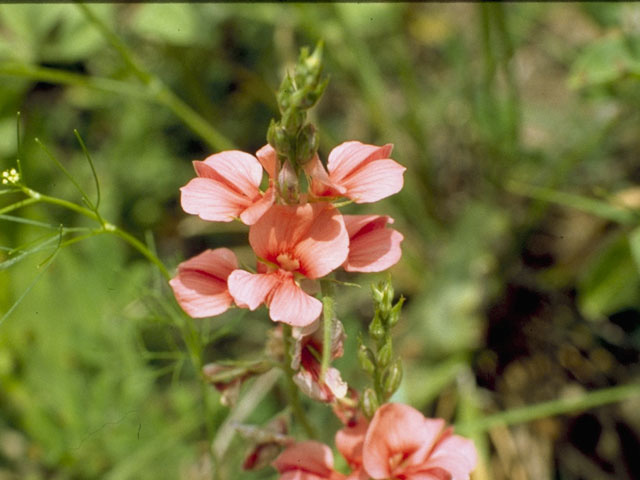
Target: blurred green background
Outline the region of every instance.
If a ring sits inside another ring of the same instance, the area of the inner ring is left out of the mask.
[[[194,176],[191,161],[232,146],[252,153],[264,144],[269,119],[277,115],[274,92],[302,46],[325,40],[325,71],[332,79],[312,118],[320,130],[322,157],[345,140],[394,145],[393,158],[408,168],[403,192],[376,205],[349,206],[348,213],[389,213],[405,236],[402,261],[391,270],[396,290],[408,298],[396,336],[397,350],[405,361],[405,381],[396,399],[453,422],[638,380],[640,340],[640,160],[640,4],[355,4],[200,4],[89,5],[90,15],[75,5],[0,5],[0,170],[16,167],[16,111],[21,111],[21,163],[28,186],[47,194],[80,203],[80,195],[33,139],[39,138],[91,194],[95,192],[91,172],[72,130],[78,129],[92,155],[102,187],[101,212],[105,218],[154,245],[169,268],[209,247],[229,246],[250,263],[245,226],[206,223],[181,211],[178,189]],[[228,358],[256,358],[272,325],[265,313],[229,312],[220,317],[186,324],[161,277],[138,253],[113,236],[99,236],[63,249],[45,271],[43,266],[53,247],[13,260],[24,250],[56,235],[57,225],[86,226],[90,221],[67,210],[37,204],[10,214],[52,225],[51,229],[0,217],[0,316],[22,301],[0,325],[0,479],[272,479],[275,471],[240,472],[248,442],[233,434],[230,421],[264,423],[286,405],[285,387],[270,376],[244,386],[241,410],[220,406],[217,392],[201,384],[194,364]],[[640,404],[637,397],[626,402],[514,426],[493,428],[475,436],[486,460],[473,479],[640,479]],[[358,388],[366,383],[355,359],[356,333],[365,329],[371,313],[368,285],[379,276],[340,276],[365,286],[340,290],[336,306],[349,334],[345,357],[337,362],[347,380]],[[327,408],[304,401],[313,421],[328,443],[339,424]],[[22,196],[0,195],[0,209]],[[215,467],[208,452],[212,441],[219,460]]]

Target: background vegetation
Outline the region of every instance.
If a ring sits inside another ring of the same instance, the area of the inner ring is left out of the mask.
[[[74,5],[0,5],[0,171],[17,166],[16,112],[21,111],[21,160],[27,185],[49,195],[80,203],[80,194],[33,139],[39,138],[94,199],[93,175],[72,130],[78,129],[93,158],[101,184],[101,212],[105,218],[153,246],[169,268],[206,248],[232,246],[249,261],[244,226],[209,224],[180,211],[178,189],[194,175],[190,161],[233,146],[252,153],[264,144],[269,119],[277,113],[273,92],[303,46],[325,39],[325,69],[332,81],[314,114],[321,133],[321,156],[345,140],[395,144],[393,157],[408,168],[404,191],[375,208],[393,216],[405,238],[402,261],[392,271],[395,286],[408,300],[397,333],[397,347],[405,362],[405,380],[397,399],[458,424],[460,431],[473,436],[486,458],[474,479],[640,479],[640,399],[630,389],[602,397],[584,396],[584,392],[620,385],[638,385],[640,338],[640,161],[640,5],[636,4],[347,4],[325,5],[206,4]],[[110,235],[96,236],[60,250],[51,263],[61,223],[65,228],[92,225],[82,215],[51,205],[34,205],[0,216],[0,479],[241,479],[276,478],[272,469],[239,474],[247,442],[233,433],[232,421],[264,423],[284,407],[286,395],[276,376],[270,374],[246,385],[238,408],[220,407],[218,394],[200,382],[199,365],[224,358],[256,358],[272,325],[264,311],[250,316],[236,310],[209,320],[188,322],[180,315],[165,282],[153,266],[127,244]],[[344,276],[365,286],[340,291],[337,307],[349,335],[346,355],[338,364],[351,384],[362,385],[353,346],[372,313],[366,280]],[[309,403],[312,421],[328,441],[339,424],[328,409]],[[547,410],[524,409],[504,418],[510,425],[491,423],[492,414],[551,400]],[[618,399],[629,399],[586,410],[570,406],[573,398],[593,405]],[[21,198],[17,193],[0,196],[0,210]]]

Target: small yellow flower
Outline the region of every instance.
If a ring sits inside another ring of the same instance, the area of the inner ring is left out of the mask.
[[[18,172],[15,168],[11,168],[11,169],[3,171],[2,174],[2,184],[5,185],[11,184],[13,185],[18,183],[20,179],[20,176]]]

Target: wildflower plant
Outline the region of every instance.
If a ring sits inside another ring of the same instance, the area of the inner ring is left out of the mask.
[[[170,283],[179,304],[189,316],[201,318],[220,314],[233,306],[253,310],[266,305],[281,345],[272,356],[273,365],[281,365],[291,386],[291,406],[297,419],[311,437],[312,430],[297,398],[298,390],[317,401],[331,405],[344,427],[336,434],[336,445],[353,471],[347,476],[333,469],[332,449],[314,440],[299,442],[283,436],[286,432],[280,424],[279,439],[261,429],[260,439],[245,461],[245,469],[265,465],[271,456],[282,480],[304,479],[387,478],[467,480],[476,463],[476,451],[471,441],[452,434],[440,419],[427,419],[410,406],[389,402],[402,380],[402,362],[393,352],[391,329],[398,323],[404,298],[395,301],[390,279],[371,287],[376,311],[369,327],[370,347],[359,337],[358,359],[363,370],[371,377],[372,386],[359,393],[351,389],[331,362],[342,355],[345,333],[335,304],[333,272],[341,268],[348,272],[382,272],[397,263],[401,256],[402,233],[388,227],[394,220],[386,215],[345,215],[338,209],[346,203],[372,203],[399,192],[403,185],[404,167],[391,158],[392,145],[369,145],[349,140],[331,150],[326,164],[319,158],[317,130],[306,121],[307,111],[317,103],[328,82],[322,75],[322,43],[311,54],[304,48],[293,72],[285,77],[276,96],[282,117],[270,123],[266,144],[254,155],[236,150],[217,153],[193,164],[197,176],[180,189],[183,210],[206,221],[227,222],[237,220],[248,226],[248,240],[257,260],[255,268],[239,268],[235,254],[227,248],[209,249],[180,264]],[[205,366],[205,377],[223,393],[223,400],[229,403],[247,377],[265,372],[263,360],[240,368],[213,364]]]

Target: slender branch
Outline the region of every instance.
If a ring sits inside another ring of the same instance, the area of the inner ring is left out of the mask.
[[[4,209],[0,209],[0,215],[26,205],[42,202],[59,206],[78,213],[99,223],[101,226],[100,232],[110,233],[119,237],[125,241],[157,267],[165,278],[168,280],[172,277],[161,260],[148,248],[140,241],[127,232],[108,222],[105,222],[97,213],[92,210],[66,200],[42,194],[26,187],[22,187],[22,191],[31,198],[29,198],[11,205]]]
[[[640,396],[640,383],[636,383],[591,391],[577,397],[563,398],[524,407],[508,410],[484,417],[473,421],[456,424],[456,430],[461,433],[467,435],[475,432],[484,431],[500,425],[514,425],[552,416],[582,411],[607,404],[619,402],[632,397]]]

